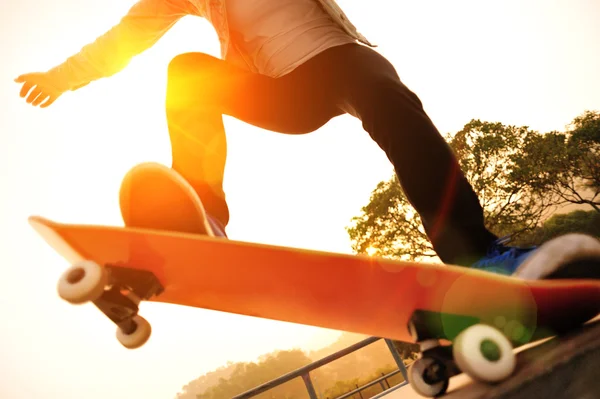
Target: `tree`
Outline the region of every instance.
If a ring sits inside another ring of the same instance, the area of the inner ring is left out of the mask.
[[[358,253],[390,258],[409,260],[415,259],[428,258],[436,256],[432,246],[421,224],[421,218],[417,215],[402,191],[395,174],[390,180],[378,184],[371,196],[370,201],[362,210],[362,214],[352,219],[354,226],[347,228],[352,244],[353,250]]]
[[[388,365],[388,366],[379,368],[374,372],[363,378],[354,378],[346,380],[338,380],[334,385],[323,392],[322,398],[338,398],[358,388],[360,388],[398,369],[394,366]],[[384,390],[380,384],[375,384],[361,390],[360,394],[357,394],[352,397],[368,398],[372,397],[380,393]],[[387,378],[383,383],[386,388],[388,383],[390,387],[405,381],[400,373],[395,375]]]
[[[447,140],[455,152],[462,170],[472,186],[484,210],[486,225],[490,230],[500,236],[507,234],[519,235],[531,230],[553,210],[554,203],[544,192],[532,190],[529,186],[521,184],[513,178],[512,174],[517,162],[521,159],[523,145],[541,135],[527,127],[506,126],[499,123],[482,122],[478,120],[472,120],[460,131],[453,136],[448,135]]]
[[[571,137],[571,142],[573,146],[579,150],[579,162],[578,177],[582,179],[585,187],[595,190],[592,199],[596,211],[600,211],[597,206],[600,202],[594,200],[600,196],[600,112],[587,111],[581,116],[576,118],[572,124]]]
[[[552,132],[542,134],[525,127],[507,126],[502,124],[473,120],[466,124],[462,130],[453,135],[447,135],[446,139],[456,155],[462,169],[477,195],[484,210],[486,227],[499,236],[512,235],[515,242],[532,237],[532,232],[558,209],[567,204],[590,205],[595,212],[600,212],[600,113],[588,111],[573,120],[566,133]],[[420,218],[409,203],[395,175],[390,180],[379,183],[373,192],[369,202],[352,221],[347,229],[353,250],[358,253],[404,260],[435,261],[436,255],[422,227]]]
[[[523,144],[522,151],[514,159],[514,166],[510,178],[517,184],[524,185],[539,193],[543,193],[557,206],[569,204],[590,205],[596,212],[600,212],[600,113],[589,111],[574,119],[566,133],[550,132],[544,135],[531,135]]]
[[[185,385],[182,390],[177,396],[177,399],[198,399],[197,395],[205,392],[208,388],[217,384],[223,379],[228,379],[237,367],[237,364],[228,361],[227,364],[213,371],[207,373]]]
[[[532,232],[524,236],[520,239],[519,244],[524,245],[538,245],[558,236],[570,233],[581,233],[586,234],[600,238],[600,213],[593,210],[589,211],[578,210],[573,212],[564,214],[557,214],[545,221],[543,225],[537,228]]]
[[[505,126],[499,123],[492,123],[473,120],[453,136],[448,135],[447,140],[455,153],[462,169],[479,198],[484,210],[487,228],[501,236],[510,232],[517,236],[531,230],[551,211],[552,201],[541,191],[532,190],[530,186],[516,183],[511,174],[523,145],[539,134],[525,127]],[[353,218],[351,226],[347,228],[354,252],[406,260],[421,260],[434,258],[436,255],[428,238],[425,234],[419,218],[403,193],[395,175],[389,181],[380,183],[372,194],[369,204],[362,208],[359,216]]]
[[[289,351],[280,351],[263,356],[258,363],[237,363],[235,369],[227,379],[221,378],[218,383],[205,390],[203,393],[195,395],[197,399],[230,399],[230,398],[297,369],[310,363],[311,361],[301,350],[291,350]],[[283,385],[257,396],[257,399],[275,398],[280,399],[299,399],[304,397],[306,390],[302,379],[295,379]]]

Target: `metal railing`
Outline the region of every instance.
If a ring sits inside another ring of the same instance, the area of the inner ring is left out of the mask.
[[[382,339],[378,337],[371,337],[350,346],[346,348],[303,367],[270,381],[260,385],[231,399],[248,399],[256,396],[264,392],[279,386],[296,378],[302,378],[305,384],[310,399],[319,399],[317,395],[312,381],[310,377],[310,372],[314,370]],[[394,390],[408,384],[407,372],[404,363],[391,340],[384,339],[395,361],[398,366],[397,370],[385,376],[381,377],[338,398],[339,399],[347,398],[400,372],[404,378],[403,382],[387,390]]]
[[[379,383],[383,391],[389,390],[389,382],[387,389],[385,386],[383,381],[387,382],[387,379],[392,377],[400,373],[400,370],[396,370],[376,379],[362,386],[358,387],[354,390],[350,391],[343,395],[335,398],[336,399],[346,399],[352,397],[356,394],[359,394],[362,399],[361,392],[365,390],[378,383]]]

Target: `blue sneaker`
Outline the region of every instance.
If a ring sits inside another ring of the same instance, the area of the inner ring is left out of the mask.
[[[507,243],[510,242],[511,236],[506,236],[495,241],[490,247],[486,255],[470,266],[473,268],[478,269],[498,274],[507,275],[512,275],[527,258],[534,253],[537,248],[536,246],[522,248],[506,246]]]
[[[544,243],[522,262],[514,274],[517,277],[530,280],[543,279],[600,279],[600,238],[580,233],[569,233],[551,239]]]
[[[552,239],[539,246],[535,246],[523,248],[511,247],[504,245],[510,241],[510,236],[501,238],[492,244],[485,257],[474,263],[471,267],[495,273],[506,275],[513,275],[520,278],[529,280],[559,278],[585,278],[600,279],[600,240],[595,237],[578,233],[570,233]]]

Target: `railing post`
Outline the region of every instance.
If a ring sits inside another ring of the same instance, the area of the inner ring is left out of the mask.
[[[388,339],[384,339],[393,357],[397,364],[400,371],[404,378],[405,382],[408,382],[408,377],[406,367],[403,360],[400,356],[392,340]]]
[[[359,388],[358,384],[355,384],[356,388],[358,391],[358,393],[360,397],[360,399],[364,399],[362,393],[359,389]]]
[[[388,381],[387,382],[387,378],[384,378],[382,382],[381,381],[383,390],[389,389],[390,385]],[[385,377],[385,375],[383,372],[381,373],[382,377]],[[384,386],[387,385],[387,388]]]
[[[308,372],[304,374],[303,373],[302,378],[306,386],[309,396],[310,399],[318,399],[315,389],[310,377],[310,375]]]

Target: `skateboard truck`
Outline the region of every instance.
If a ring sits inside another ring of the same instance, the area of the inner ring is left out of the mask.
[[[118,326],[116,335],[119,342],[128,349],[134,349],[143,345],[149,338],[151,334],[151,325],[138,314],[140,300],[147,300],[163,292],[164,288],[153,273],[148,271],[109,265],[101,266],[94,262],[88,261],[81,261],[74,264],[61,275],[58,284],[58,293],[61,298],[73,304],[80,304],[91,302],[112,321]]]
[[[513,372],[515,365],[515,359],[511,342],[504,334],[494,327],[482,323],[478,318],[430,311],[417,310],[413,313],[408,326],[414,341],[420,345],[420,357],[409,366],[408,375],[409,381],[414,390],[419,394],[426,397],[434,397],[444,394],[448,387],[450,378],[463,372],[475,379],[491,382],[502,380]],[[442,340],[451,341],[451,345],[443,344]]]

